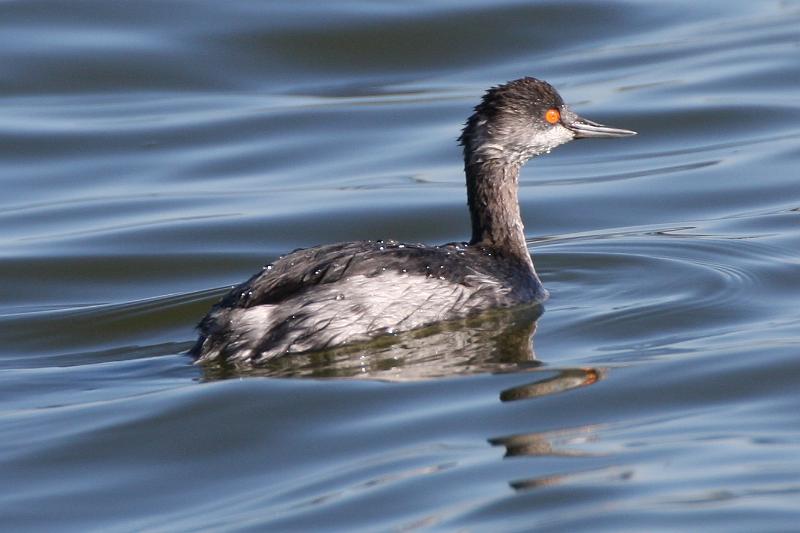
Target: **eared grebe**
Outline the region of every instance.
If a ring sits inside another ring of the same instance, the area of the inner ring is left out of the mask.
[[[459,139],[464,153],[468,204],[471,216],[472,232],[471,242],[429,246],[388,241],[362,241],[327,245],[295,251],[269,265],[222,298],[199,324],[200,336],[190,353],[203,363],[222,359],[238,366],[262,362],[281,355],[327,349],[335,346],[365,341],[377,336],[402,332],[443,321],[463,318],[484,310],[543,302],[548,295],[536,274],[526,243],[517,196],[519,169],[529,159],[577,138],[634,136],[635,132],[607,127],[582,118],[568,108],[554,88],[544,81],[528,77],[489,89],[467,122]]]

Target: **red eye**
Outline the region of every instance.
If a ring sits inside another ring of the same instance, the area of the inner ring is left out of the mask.
[[[547,122],[551,124],[555,124],[559,122],[561,117],[559,109],[554,108],[550,108],[545,113],[544,117]]]

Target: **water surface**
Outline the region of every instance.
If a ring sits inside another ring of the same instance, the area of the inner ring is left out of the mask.
[[[0,398],[0,515],[8,530],[437,530],[495,531],[792,530],[800,517],[800,392],[800,183],[799,2],[508,1],[356,2],[149,1],[129,2],[27,0],[0,2]],[[551,298],[540,317],[502,315],[355,350],[296,360],[245,374],[197,367],[182,353],[194,342],[194,325],[225,290],[287,250],[333,241],[386,238],[431,243],[464,240],[470,235],[457,134],[485,87],[525,75],[549,79],[581,114],[602,123],[637,130],[634,139],[574,142],[530,163],[522,173],[520,199],[531,251]]]

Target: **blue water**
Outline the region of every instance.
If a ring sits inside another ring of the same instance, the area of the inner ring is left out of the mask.
[[[329,2],[12,0],[0,3],[0,520],[7,531],[435,530],[440,531],[789,531],[800,521],[800,178],[800,2],[484,1],[401,3],[334,0]],[[348,352],[304,357],[247,373],[196,367],[184,353],[195,339],[194,325],[226,290],[287,250],[329,242],[381,238],[433,243],[465,240],[470,233],[457,135],[485,88],[526,74],[549,80],[576,110],[590,119],[640,132],[631,139],[574,142],[528,164],[522,173],[520,199],[531,251],[550,298],[541,317],[496,317]]]

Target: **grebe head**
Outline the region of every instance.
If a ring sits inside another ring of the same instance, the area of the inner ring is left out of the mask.
[[[533,156],[548,152],[558,146],[574,139],[597,137],[622,137],[637,134],[633,131],[608,127],[580,117],[565,104],[556,90],[547,82],[529,77],[525,77],[488,90],[467,122],[459,140],[464,147],[465,164],[469,165],[493,161],[506,165],[520,166]]]

